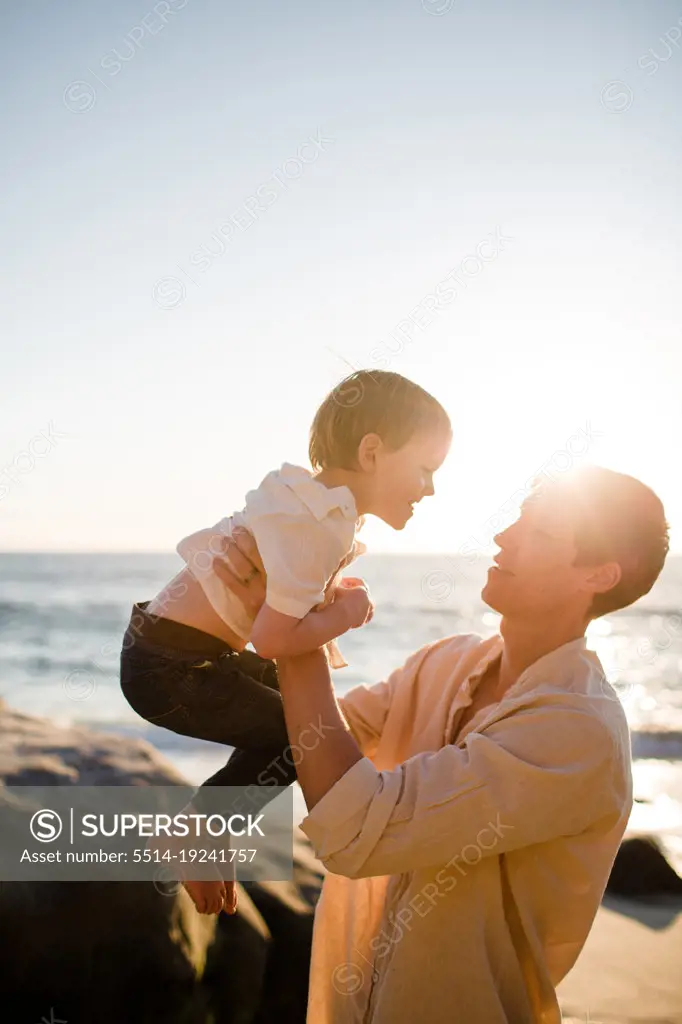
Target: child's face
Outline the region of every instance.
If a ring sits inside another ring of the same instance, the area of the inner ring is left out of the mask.
[[[450,448],[452,437],[450,431],[432,432],[417,433],[401,448],[395,451],[388,451],[381,443],[374,454],[372,471],[369,481],[366,511],[379,517],[396,530],[402,530],[413,515],[414,507],[423,497],[434,494],[433,475],[440,468]]]

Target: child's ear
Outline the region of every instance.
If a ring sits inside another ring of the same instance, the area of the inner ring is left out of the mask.
[[[357,457],[360,468],[365,471],[370,472],[375,468],[377,457],[383,446],[383,442],[377,433],[369,433],[362,438],[358,447],[358,452]]]

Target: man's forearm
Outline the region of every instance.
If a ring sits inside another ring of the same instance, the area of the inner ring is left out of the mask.
[[[278,659],[278,675],[289,739],[292,746],[301,752],[296,765],[298,778],[310,811],[341,777],[363,756],[355,740],[349,732],[334,695],[327,660],[322,650],[295,657]],[[315,725],[319,741],[311,745],[309,741],[310,725]]]

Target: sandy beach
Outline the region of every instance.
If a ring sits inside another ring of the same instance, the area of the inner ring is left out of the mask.
[[[575,967],[558,989],[566,1024],[676,1024],[682,1023],[682,898],[662,897],[645,902],[607,897],[599,911],[586,945]]]

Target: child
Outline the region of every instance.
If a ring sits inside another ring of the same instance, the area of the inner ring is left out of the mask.
[[[371,512],[397,530],[403,529],[421,498],[434,493],[432,478],[450,449],[451,425],[444,408],[422,388],[394,372],[357,371],[334,388],[317,411],[310,432],[309,455],[314,472],[287,463],[265,477],[257,489],[249,492],[243,509],[209,528],[188,536],[177,545],[186,567],[150,602],[135,604],[121,654],[121,687],[128,702],[144,719],[183,734],[236,747],[227,764],[202,786],[288,785],[297,778],[293,762],[286,757],[289,748],[274,658],[326,647],[332,665],[344,665],[334,642],[337,637],[371,619],[373,607],[364,586],[338,586],[339,572],[362,550],[355,535],[362,516]],[[221,555],[220,541],[239,525],[253,533],[266,573],[266,600],[254,620],[213,571],[213,558]],[[209,913],[236,907],[234,883],[215,881],[183,882],[200,912]],[[249,640],[257,653],[244,649]],[[193,805],[200,804],[201,786]]]

